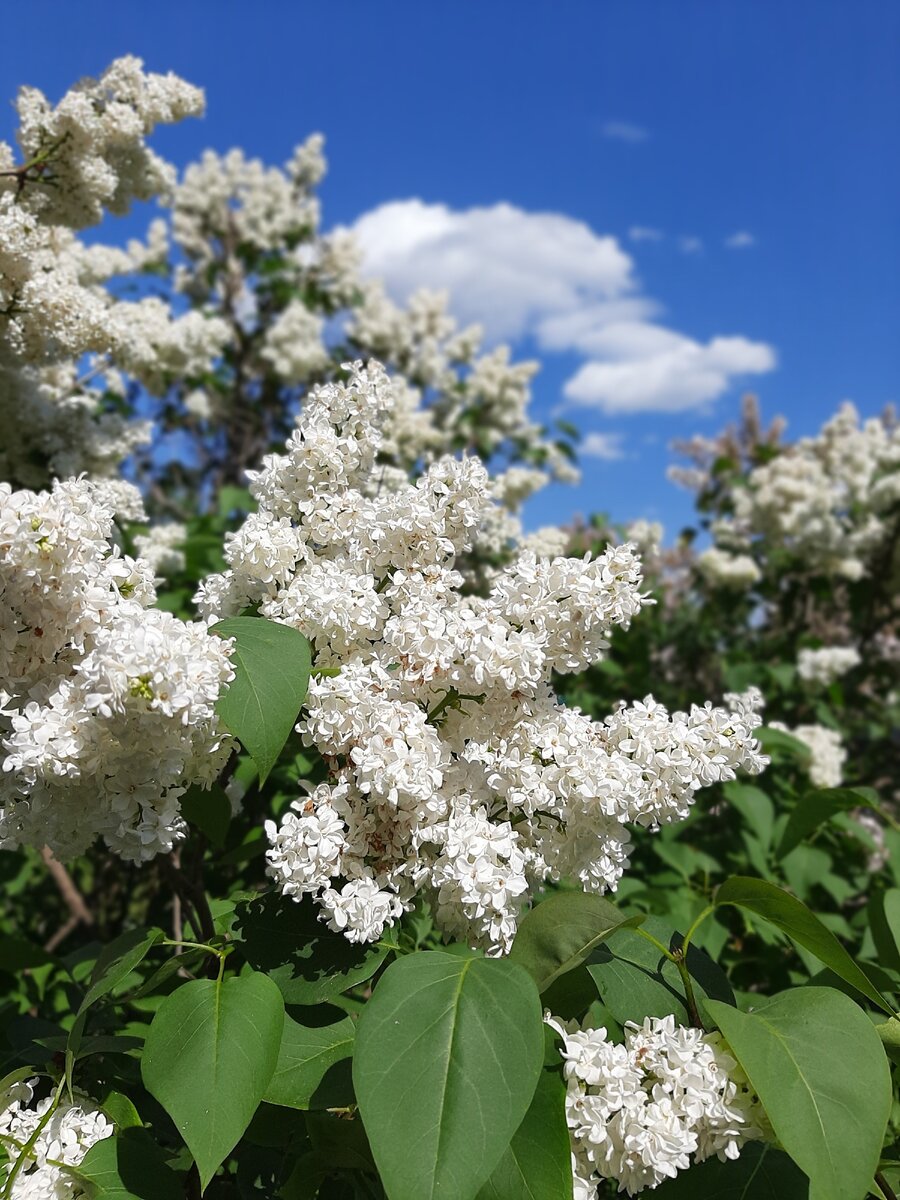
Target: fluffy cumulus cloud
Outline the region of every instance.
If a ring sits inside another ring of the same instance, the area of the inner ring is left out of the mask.
[[[605,330],[605,339],[610,349],[610,357],[605,361],[592,360],[582,365],[564,387],[564,395],[574,405],[599,409],[608,413],[628,413],[658,411],[677,412],[706,406],[728,389],[733,378],[771,371],[776,364],[775,355],[769,346],[740,337],[717,337],[704,344],[670,331],[650,327],[620,326]],[[637,353],[643,345],[645,353]]]
[[[745,377],[773,370],[776,359],[771,346],[739,336],[716,336],[703,343],[660,324],[660,306],[640,290],[632,259],[614,237],[596,233],[587,224],[559,213],[528,212],[507,203],[461,210],[411,199],[386,203],[363,215],[354,226],[368,275],[383,279],[390,294],[402,303],[419,287],[441,287],[449,292],[453,311],[461,321],[481,323],[489,340],[535,339],[544,351],[578,355],[583,361],[563,388],[568,404],[613,413],[685,410],[706,407]]]
[[[463,321],[478,321],[492,338],[512,338],[530,331],[545,314],[578,309],[595,299],[616,297],[633,289],[632,262],[613,237],[596,235],[586,224],[560,214],[527,212],[508,204],[458,211],[414,199],[384,204],[361,217],[354,227],[364,251],[366,273],[385,279],[391,293],[403,298],[429,281],[450,291],[454,311]]]

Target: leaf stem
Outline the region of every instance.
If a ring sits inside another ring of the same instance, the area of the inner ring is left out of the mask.
[[[683,947],[676,952],[673,959],[681,977],[690,1018],[693,1025],[702,1030],[706,1027],[701,1018],[695,995],[691,978],[684,956],[684,951]]]
[[[677,963],[676,955],[661,942],[640,926],[636,926],[633,931],[643,937],[664,955],[670,962]]]
[[[7,1200],[13,1195],[13,1186],[27,1159],[45,1128],[59,1105],[65,1085],[65,1076],[60,1080],[51,1102],[13,1164],[7,1177],[0,1197]]]
[[[883,1194],[884,1200],[898,1200],[897,1194],[888,1183],[884,1175],[881,1171],[875,1171],[874,1180]]]
[[[715,911],[715,905],[709,905],[702,911],[694,921],[682,941],[681,950],[683,955],[686,955],[692,940],[696,932],[704,920]]]

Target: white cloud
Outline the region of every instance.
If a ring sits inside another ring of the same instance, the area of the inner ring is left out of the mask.
[[[742,230],[736,232],[725,239],[725,246],[734,249],[748,248],[756,245],[756,239],[753,234],[746,230]]]
[[[577,310],[587,303],[619,296],[633,287],[631,259],[611,236],[598,236],[584,223],[557,213],[529,213],[506,203],[461,211],[415,199],[386,203],[362,216],[353,227],[364,253],[365,271],[372,276],[384,278],[391,293],[403,299],[421,285],[449,289],[457,316],[464,321],[479,320],[492,338],[517,337],[532,330],[548,313]]]
[[[573,405],[598,409],[607,413],[628,413],[658,411],[676,412],[706,407],[729,388],[734,377],[768,372],[776,366],[776,355],[769,346],[740,337],[717,337],[704,344],[670,331],[659,331],[660,337],[637,330],[612,331],[608,340],[609,358],[586,362],[565,384],[564,395]]]
[[[679,248],[683,254],[700,254],[703,250],[703,242],[701,238],[691,235],[686,235],[679,238]]]
[[[624,435],[617,433],[590,432],[579,444],[579,454],[583,457],[592,457],[604,461],[614,461],[623,459],[625,455],[623,445]]]
[[[597,234],[587,224],[559,213],[531,213],[508,204],[462,210],[414,199],[387,203],[363,215],[353,226],[362,250],[364,273],[383,279],[390,295],[402,303],[419,287],[448,289],[453,313],[462,321],[483,324],[489,341],[533,337],[545,351],[576,355],[583,361],[562,389],[568,406],[590,407],[606,412],[678,411],[707,407],[741,377],[773,370],[776,362],[771,346],[739,336],[716,336],[704,343],[661,324],[661,306],[639,290],[632,259],[614,237]]]
[[[646,141],[650,135],[646,129],[631,122],[620,120],[605,120],[600,131],[605,138],[622,141],[631,144],[636,144]]]
[[[657,228],[636,225],[629,227],[628,234],[629,239],[636,242],[649,241],[657,242],[663,239],[663,232]]]

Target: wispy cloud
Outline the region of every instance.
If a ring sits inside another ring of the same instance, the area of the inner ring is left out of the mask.
[[[617,241],[564,214],[532,212],[507,204],[461,210],[413,199],[387,203],[363,215],[354,227],[362,252],[364,273],[383,279],[390,295],[402,303],[419,287],[447,288],[452,310],[460,321],[481,323],[489,340],[534,338],[544,351],[577,356],[581,361],[562,389],[567,407],[586,407],[607,413],[670,412],[707,407],[743,377],[772,370],[777,364],[773,348],[738,335],[714,337],[704,343],[663,324],[659,304],[640,290],[632,259]],[[593,441],[595,447],[619,449],[613,435],[613,441]]]
[[[657,242],[663,239],[664,235],[661,230],[651,227],[635,225],[629,228],[628,233],[629,239],[636,242],[650,241]]]
[[[623,444],[625,435],[618,433],[611,433],[591,432],[579,443],[579,452],[581,456],[594,458],[604,461],[615,461],[623,459],[625,455]]]
[[[646,141],[649,137],[649,132],[644,128],[632,122],[627,121],[610,119],[605,121],[600,129],[603,137],[631,144],[637,144]]]
[[[704,246],[702,239],[694,235],[684,235],[679,238],[678,245],[681,252],[690,255],[702,253]]]
[[[757,240],[753,234],[745,230],[741,230],[736,232],[725,239],[724,243],[726,247],[734,249],[750,248],[755,245]]]

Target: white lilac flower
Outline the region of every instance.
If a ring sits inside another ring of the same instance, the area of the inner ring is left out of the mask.
[[[502,510],[483,464],[475,458],[436,457],[414,483],[396,473],[387,488],[369,486],[394,405],[392,388],[380,366],[347,365],[348,381],[314,388],[307,397],[284,455],[270,455],[251,481],[260,508],[227,543],[228,571],[203,583],[196,601],[210,622],[256,601],[264,615],[300,629],[311,641],[316,668],[297,730],[329,767],[329,780],[295,802],[279,823],[269,822],[269,872],[288,896],[313,896],[323,920],[355,941],[377,939],[422,892],[431,897],[442,933],[500,954],[509,949],[522,906],[543,882],[570,874],[593,892],[614,888],[627,865],[632,821],[653,827],[686,816],[697,788],[764,767],[753,732],[760,722],[756,694],[671,715],[650,698],[599,723],[559,703],[548,684],[552,671],[578,671],[601,657],[613,628],[628,626],[647,602],[633,546],[611,547],[595,558],[541,558],[528,549],[496,574],[486,596],[468,595],[457,563],[485,527],[486,513]],[[423,327],[440,327],[440,309],[421,300],[417,312]]]
[[[861,662],[861,657],[855,647],[830,646],[817,649],[804,648],[799,651],[797,662],[797,674],[802,679],[825,687],[851,670]]]
[[[577,1195],[594,1196],[602,1179],[612,1179],[630,1196],[654,1187],[692,1165],[714,1155],[723,1160],[737,1158],[744,1143],[763,1136],[764,1116],[746,1079],[718,1033],[705,1034],[699,1029],[676,1025],[674,1017],[646,1018],[642,1024],[626,1023],[624,1044],[612,1043],[605,1028],[579,1029],[576,1022],[563,1023],[547,1015],[546,1022],[561,1038],[567,1094],[566,1103]]]
[[[85,1099],[78,1098],[77,1102],[62,1102],[55,1108],[39,1133],[23,1163],[19,1166],[9,1200],[78,1200],[87,1194],[76,1174],[65,1169],[78,1167],[91,1147],[114,1134],[114,1127],[102,1112]],[[53,1098],[49,1096],[33,1105],[35,1080],[15,1084],[0,1095],[0,1136],[9,1157],[0,1167],[0,1184],[8,1180],[19,1157],[15,1148],[25,1146],[35,1134],[53,1105]]]

